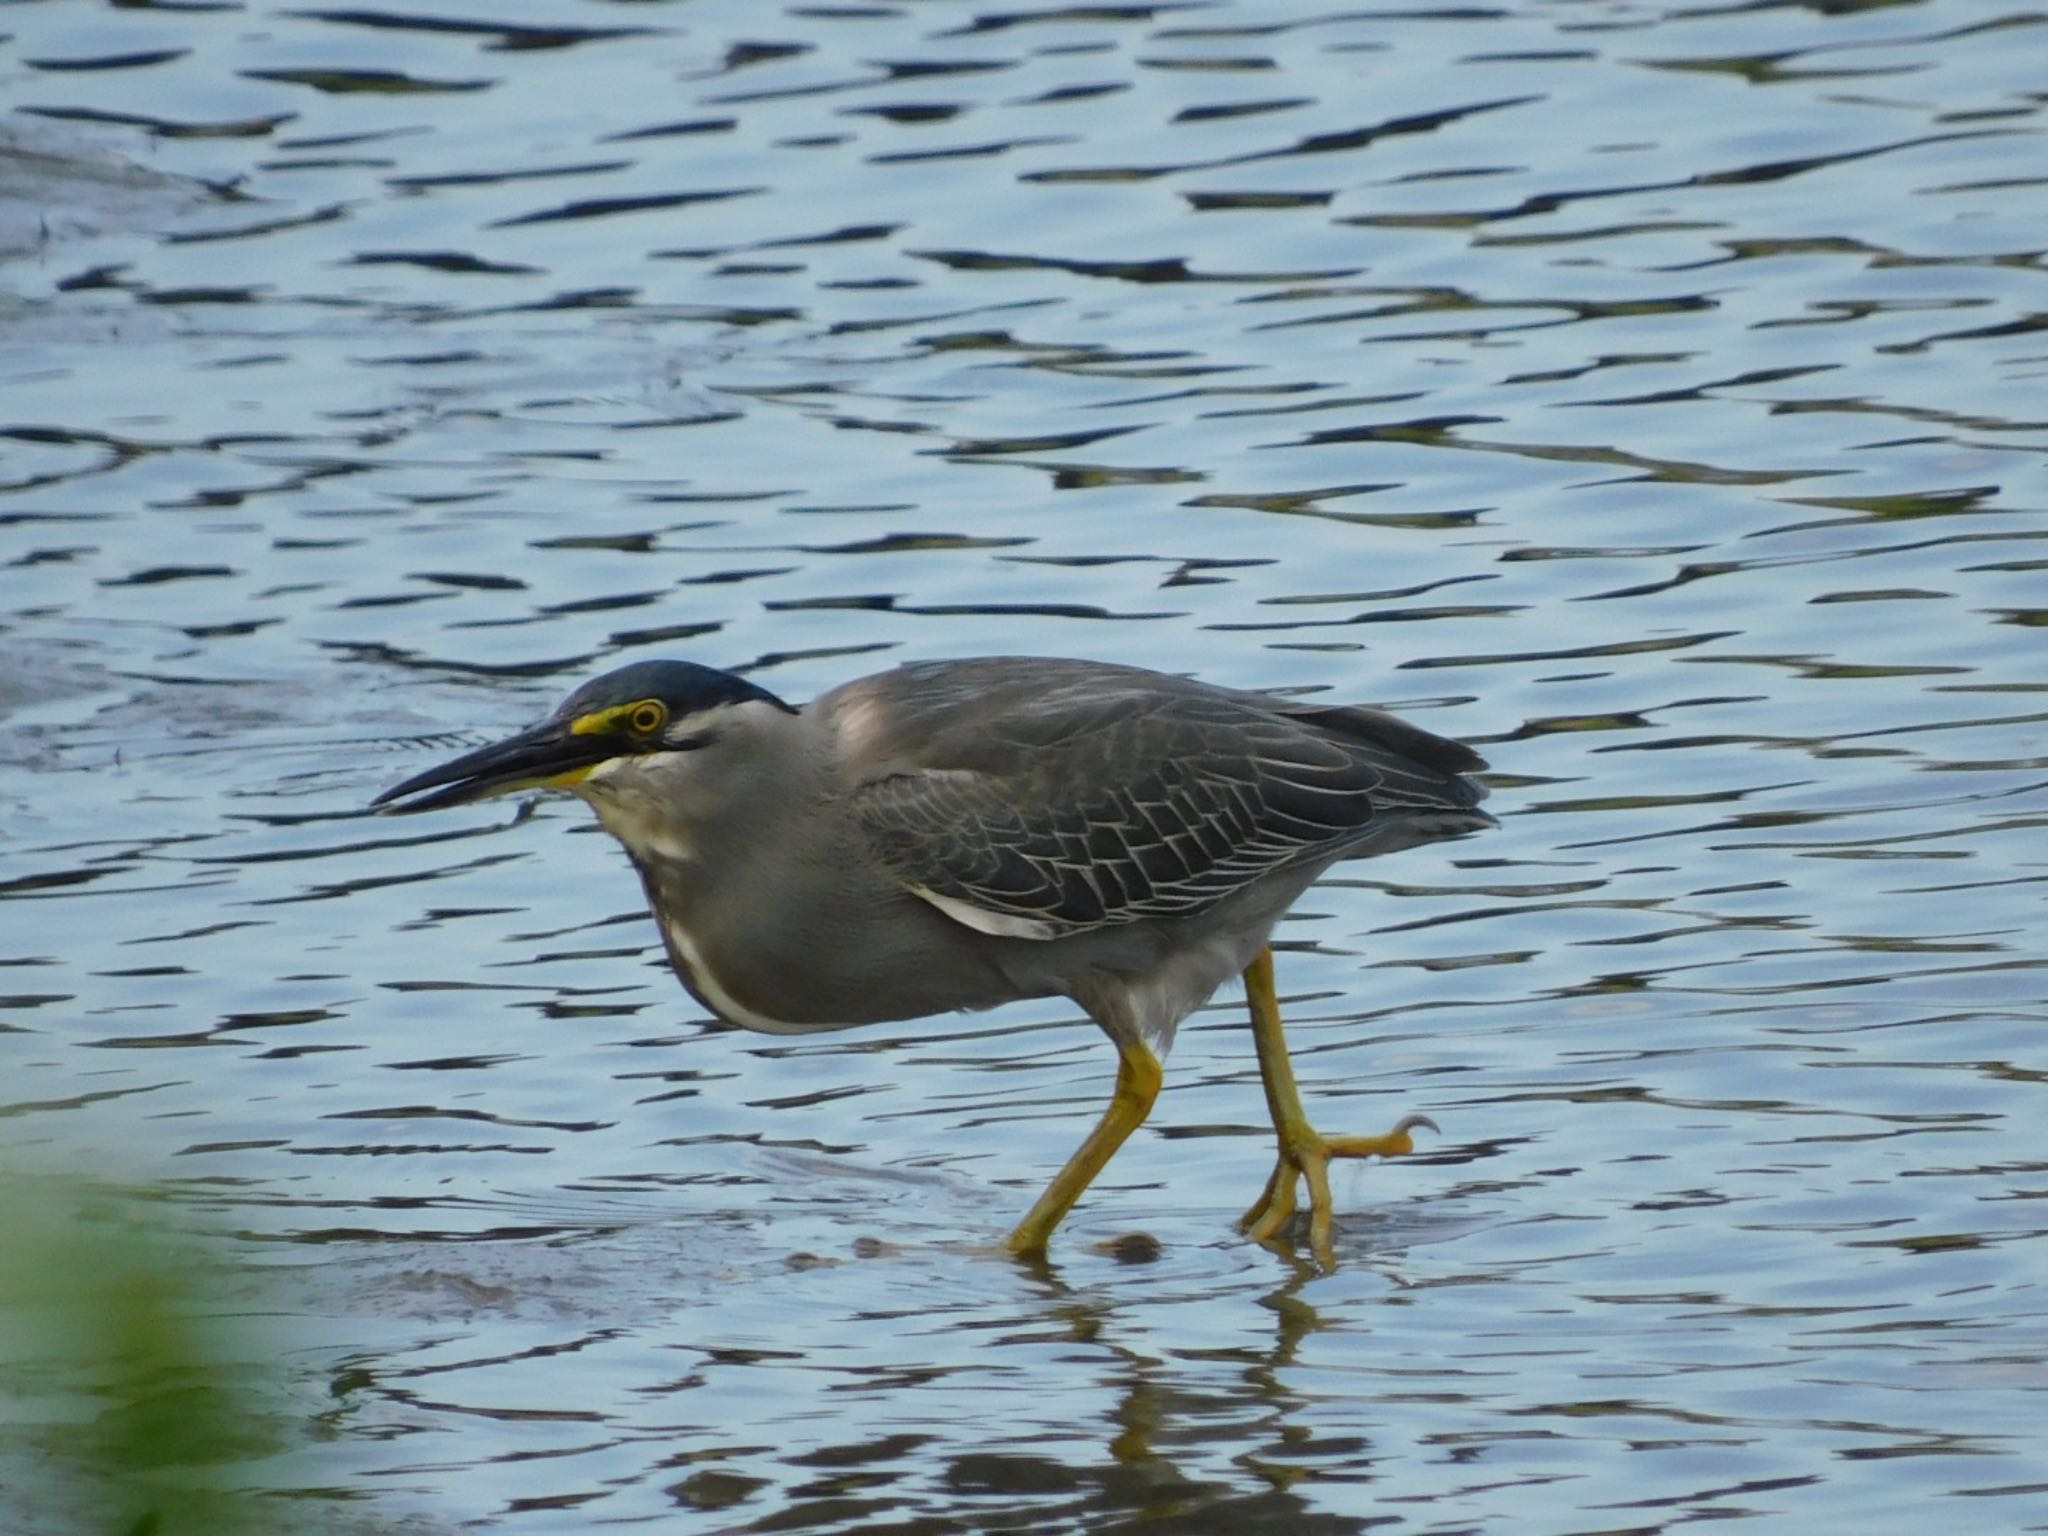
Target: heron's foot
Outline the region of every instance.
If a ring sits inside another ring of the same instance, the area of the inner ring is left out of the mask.
[[[1333,1158],[1395,1157],[1413,1152],[1412,1130],[1420,1126],[1437,1132],[1437,1124],[1424,1114],[1407,1115],[1388,1134],[1366,1137],[1324,1137],[1305,1123],[1283,1128],[1276,1167],[1261,1196],[1240,1220],[1240,1226],[1254,1241],[1268,1241],[1280,1234],[1297,1210],[1297,1184],[1306,1179],[1310,1197],[1309,1234],[1310,1247],[1321,1256],[1330,1251],[1334,1208],[1328,1178],[1328,1162]]]

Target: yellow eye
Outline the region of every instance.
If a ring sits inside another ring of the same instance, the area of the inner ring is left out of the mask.
[[[637,735],[650,736],[660,731],[667,721],[668,713],[666,707],[659,701],[650,699],[641,701],[633,705],[625,712],[624,721],[630,731]]]

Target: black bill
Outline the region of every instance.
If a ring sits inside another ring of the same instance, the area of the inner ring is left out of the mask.
[[[550,721],[498,743],[482,747],[410,777],[375,796],[370,806],[394,815],[440,809],[522,789],[566,789],[581,781],[594,767],[617,753],[616,743],[602,734],[576,734],[564,723]]]

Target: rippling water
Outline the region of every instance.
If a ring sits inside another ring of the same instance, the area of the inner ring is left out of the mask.
[[[1025,9],[560,3],[488,8],[33,5],[7,10],[0,212],[0,1148],[16,1170],[64,1166],[164,1192],[285,1289],[273,1442],[227,1469],[311,1524],[575,1531],[647,1519],[700,1530],[1662,1531],[1709,1517],[1808,1530],[2047,1529],[2043,907],[2048,818],[2041,14],[1962,3],[1303,11],[1259,4]],[[1110,1051],[1060,1003],[792,1041],[720,1029],[673,984],[623,858],[573,804],[367,820],[368,796],[446,750],[522,722],[622,655],[687,654],[799,698],[896,659],[994,651],[1082,654],[1394,706],[1492,757],[1500,832],[1337,871],[1282,929],[1280,980],[1312,1113],[1334,1131],[1425,1110],[1445,1128],[1415,1159],[1341,1173],[1338,1267],[1231,1232],[1271,1157],[1240,999],[1225,995],[1184,1029],[1159,1109],[1033,1269],[988,1254],[1107,1095]],[[17,1464],[59,1432],[28,1412],[0,1440]]]

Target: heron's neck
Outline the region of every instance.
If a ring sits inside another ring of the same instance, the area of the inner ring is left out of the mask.
[[[817,769],[801,717],[778,702],[752,700],[718,709],[695,746],[685,750],[648,753],[614,761],[593,772],[577,790],[643,871],[727,866],[760,839],[767,826],[816,794]]]

